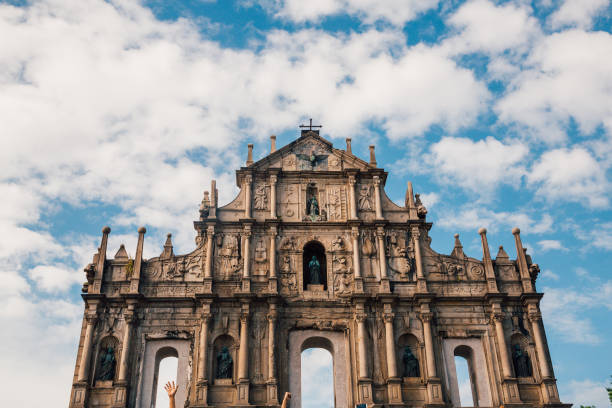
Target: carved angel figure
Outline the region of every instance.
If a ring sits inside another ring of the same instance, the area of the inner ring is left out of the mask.
[[[267,197],[266,188],[264,184],[260,184],[255,187],[254,201],[254,208],[258,210],[265,210],[267,207],[267,203],[268,199]]]
[[[361,185],[359,189],[359,194],[358,205],[360,210],[368,211],[372,210],[371,199],[371,190],[370,185],[365,184],[367,185]]]

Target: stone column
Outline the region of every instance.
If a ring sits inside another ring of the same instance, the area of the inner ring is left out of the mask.
[[[363,283],[361,274],[360,263],[360,251],[358,237],[359,239],[359,230],[357,226],[353,226],[351,232],[352,243],[353,257],[353,265],[355,280],[355,292],[363,292]]]
[[[420,314],[423,326],[425,344],[426,358],[426,362],[428,378],[437,377],[435,362],[435,358],[433,345],[433,341],[431,329],[431,321],[433,316],[431,312],[426,312]]]
[[[238,405],[248,405],[249,389],[249,383],[248,360],[249,356],[248,349],[249,327],[248,323],[249,315],[249,305],[245,302],[242,306],[242,310],[240,318],[240,342],[238,362],[238,385],[237,389],[238,393]]]
[[[363,310],[363,303],[357,307],[358,311],[355,316],[357,327],[357,340],[359,364],[358,368],[359,372],[358,384],[359,388],[359,401],[363,403],[370,403],[373,401],[372,394],[372,381],[368,376],[367,365],[366,332],[365,320],[366,316]]]
[[[245,218],[251,218],[251,213],[252,201],[251,197],[252,195],[251,191],[253,178],[252,179],[252,175],[248,174],[244,177],[245,199]]]
[[[250,292],[250,263],[251,259],[250,252],[250,238],[252,234],[251,231],[250,226],[247,226],[243,232],[243,251],[242,255],[243,261],[243,272],[242,287],[242,291],[246,292]]]
[[[143,252],[144,240],[144,235],[146,232],[146,228],[141,226],[138,230],[138,236],[137,247],[134,262],[134,267],[131,278],[130,285],[130,293],[135,294],[139,293],[139,286],[140,276],[142,265]]]
[[[204,273],[204,279],[212,279],[213,250],[215,226],[211,225],[207,227],[206,257],[206,261]]]
[[[269,257],[269,291],[273,293],[277,293],[277,273],[276,269],[277,265],[276,258],[276,251],[277,227],[274,225],[270,227],[270,234]]]
[[[366,336],[365,327],[365,316],[361,315],[357,316],[358,340],[359,362],[359,378],[368,378],[367,372],[366,347],[365,340]]]
[[[541,326],[541,314],[538,312],[529,313],[529,319],[531,323],[533,331],[534,339],[540,368],[543,378],[552,378],[550,367],[549,367],[544,338]]]
[[[415,254],[415,258],[417,279],[417,292],[427,292],[427,288],[426,281],[424,274],[422,260],[420,242],[420,231],[418,227],[412,227],[411,232]]]
[[[357,219],[357,207],[355,193],[356,179],[354,175],[349,175],[348,180],[349,197],[350,205],[350,219]]]
[[[97,318],[97,305],[89,305],[89,309],[86,315],[87,324],[81,354],[80,363],[77,380],[79,382],[87,382],[89,378],[89,370],[91,349],[93,337],[93,332]]]
[[[269,179],[270,185],[270,216],[273,220],[277,218],[276,205],[276,189],[277,177],[275,174],[271,174]]]
[[[497,340],[500,351],[500,355],[502,362],[502,378],[506,378],[513,377],[512,374],[509,354],[503,328],[503,321],[505,317],[504,313],[499,312],[495,312],[491,315],[494,322]]]
[[[128,372],[128,362],[130,350],[130,344],[134,319],[134,305],[128,305],[128,311],[124,314],[125,326],[122,345],[122,349],[119,370],[118,381],[122,382],[126,381]]]
[[[401,389],[401,380],[398,376],[397,367],[397,360],[396,356],[394,332],[393,323],[394,315],[391,311],[391,304],[385,304],[384,307],[386,311],[383,316],[385,324],[386,355],[387,359],[388,375],[388,397],[391,404],[402,404]]]
[[[386,255],[384,238],[385,234],[384,227],[378,225],[376,233],[378,248],[378,252],[380,271],[381,287],[381,291],[386,292],[390,292],[390,286],[387,271]]]
[[[277,317],[276,304],[272,303],[269,306],[269,314],[267,315],[268,323],[268,368],[267,391],[267,400],[269,405],[278,405],[277,383],[276,374],[275,344],[275,332]]]
[[[208,325],[210,318],[210,313],[203,313],[202,316],[199,344],[198,374],[198,382],[203,382],[207,380],[206,366],[208,349]]]
[[[383,218],[382,206],[381,195],[380,187],[381,181],[379,176],[374,176],[373,179],[374,186],[376,213],[376,219],[378,220],[382,220]]]

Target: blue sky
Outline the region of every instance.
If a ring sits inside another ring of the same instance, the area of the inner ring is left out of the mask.
[[[189,252],[194,246],[193,224],[203,192],[215,177],[223,204],[237,193],[233,171],[246,160],[246,144],[253,141],[257,158],[266,154],[269,134],[276,134],[281,147],[299,134],[297,126],[311,117],[323,125],[322,134],[342,149],[346,136],[353,139],[353,153],[367,159],[369,143],[376,144],[378,164],[390,172],[385,191],[395,201],[402,202],[409,179],[429,209],[434,249],[449,254],[457,231],[469,256],[481,257],[477,228],[486,226],[493,255],[501,244],[514,257],[511,227],[520,226],[525,245],[542,270],[536,286],[546,294],[541,307],[563,401],[607,406],[603,388],[612,371],[611,339],[612,284],[609,261],[612,248],[611,178],[612,158],[612,7],[607,0],[462,1],[412,0],[318,0],[156,1],[45,0],[0,2],[0,231],[0,326],[0,382],[14,393],[2,393],[3,406],[67,405],[82,313],[80,294],[84,266],[92,259],[103,224],[112,226],[109,257],[124,243],[133,255],[138,226],[146,225],[145,257],[160,254],[166,232],[172,232],[176,252]],[[41,390],[24,402],[25,391],[34,382]]]

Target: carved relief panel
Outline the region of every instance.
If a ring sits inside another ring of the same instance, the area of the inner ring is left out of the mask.
[[[299,217],[299,206],[300,192],[299,185],[295,184],[283,184],[278,188],[279,194],[279,208],[281,217],[287,221],[297,221]]]

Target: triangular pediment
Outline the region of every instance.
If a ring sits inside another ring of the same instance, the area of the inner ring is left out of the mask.
[[[269,168],[280,168],[284,171],[340,171],[350,168],[352,169],[367,170],[375,167],[343,150],[334,148],[331,142],[323,138],[315,131],[307,131],[302,133],[301,137],[247,167],[256,171],[264,171]]]

